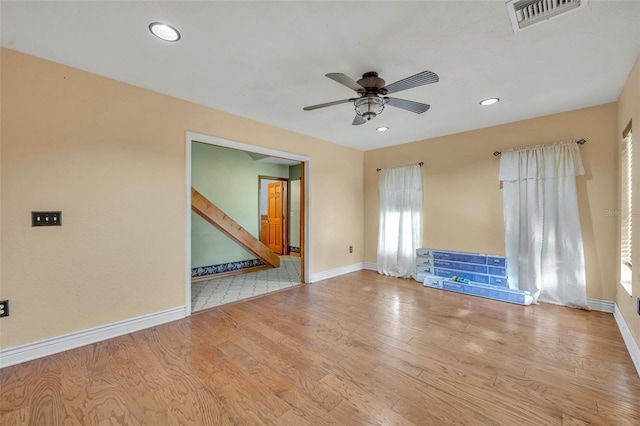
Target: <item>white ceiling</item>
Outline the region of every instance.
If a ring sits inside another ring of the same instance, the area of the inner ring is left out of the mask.
[[[616,101],[640,50],[640,0],[626,1],[590,0],[587,7],[514,34],[504,1],[388,1],[384,2],[272,1],[66,1],[2,1],[0,12],[2,46],[318,138],[362,150],[377,148]],[[362,126],[352,126],[353,104],[347,103],[313,111],[302,111],[304,106],[353,97],[353,91],[323,76],[330,72],[343,72],[357,81],[365,71],[377,71],[388,84],[427,69],[440,76],[440,82],[404,91],[392,96],[430,104],[432,109],[420,115],[388,106],[380,116]],[[149,22],[167,22],[180,30],[183,38],[177,43],[161,42],[148,31]],[[478,101],[496,95],[502,102],[490,107],[480,107]],[[381,124],[391,128],[383,133],[374,131]]]

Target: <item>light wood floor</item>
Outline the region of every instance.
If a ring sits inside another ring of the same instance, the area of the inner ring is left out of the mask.
[[[190,318],[1,370],[0,424],[45,425],[49,424],[248,425],[347,425],[394,424],[437,425],[459,424],[476,425],[640,425],[640,383],[612,315],[547,305],[525,307],[427,288],[413,281],[384,277],[370,271],[362,271],[310,285],[305,285],[205,311]]]

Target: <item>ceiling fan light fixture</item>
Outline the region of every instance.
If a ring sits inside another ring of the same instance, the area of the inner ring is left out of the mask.
[[[387,94],[394,93],[416,87],[438,82],[439,78],[436,74],[430,71],[424,71],[391,84],[387,86],[383,79],[378,76],[377,72],[371,72],[364,73],[362,79],[356,81],[342,73],[329,73],[325,76],[355,91],[360,97],[339,100],[303,107],[304,111],[309,111],[340,104],[353,102],[356,115],[353,120],[352,125],[356,126],[364,124],[382,113],[386,104],[390,106],[412,112],[416,114],[421,114],[429,110],[431,105],[387,96]]]
[[[495,104],[499,102],[501,100],[498,98],[488,98],[481,101],[480,100],[480,105],[485,106],[487,106]]]
[[[180,40],[181,36],[178,30],[170,25],[159,22],[154,22],[149,25],[149,29],[151,33],[162,40],[170,42],[175,42]]]
[[[356,99],[354,102],[355,108],[357,114],[368,120],[370,120],[380,114],[384,109],[385,99],[375,96],[367,96]]]
[[[375,129],[379,132],[384,132],[390,129],[389,128],[388,126],[382,126]]]

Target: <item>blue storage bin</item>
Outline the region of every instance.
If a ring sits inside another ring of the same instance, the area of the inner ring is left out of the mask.
[[[459,262],[481,264],[487,265],[487,257],[482,255],[473,254],[457,252],[439,251],[434,250],[433,253],[434,258],[438,260],[447,260]]]
[[[491,276],[489,278],[489,284],[502,287],[507,287],[507,279],[503,277],[499,277]]]
[[[416,265],[432,265],[433,263],[433,258],[431,257],[423,256],[420,255],[416,256]]]
[[[465,278],[474,283],[489,285],[501,288],[508,288],[507,282],[506,259],[501,256],[443,250],[439,250],[424,248],[416,249],[417,256],[416,261],[416,265],[419,271],[449,279],[454,276]]]
[[[447,269],[439,268],[434,268],[435,275],[448,278],[452,278],[454,276],[465,278],[473,282],[488,284],[489,282],[489,275],[476,274],[463,271],[459,271]]]
[[[489,256],[487,262],[488,265],[502,267],[506,267],[506,259],[503,257],[493,256]]]
[[[493,275],[502,277],[506,277],[506,268],[496,267],[489,266],[488,269],[488,271],[489,275]]]
[[[472,272],[486,274],[487,272],[487,266],[478,264],[468,263],[464,263],[448,261],[440,260],[434,260],[434,266],[454,270]]]
[[[498,300],[518,304],[527,305],[531,303],[531,296],[525,296],[525,293],[517,290],[503,289],[488,286],[484,286],[480,284],[467,284],[444,280],[442,289],[446,290]]]

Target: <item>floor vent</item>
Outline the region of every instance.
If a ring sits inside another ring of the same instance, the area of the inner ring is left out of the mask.
[[[506,4],[514,31],[517,32],[530,27],[534,25],[586,6],[589,0],[509,0]]]

